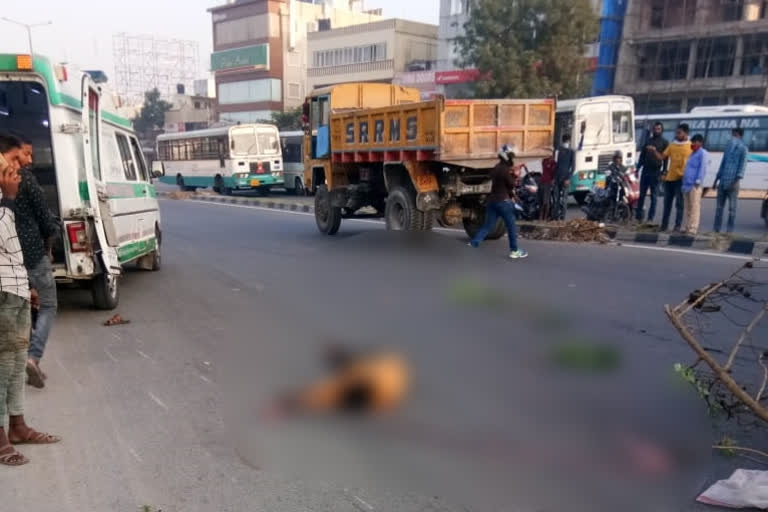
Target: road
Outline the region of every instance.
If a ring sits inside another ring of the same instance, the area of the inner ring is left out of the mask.
[[[160,273],[129,271],[123,280],[120,313],[132,323],[111,329],[100,325],[109,315],[88,309],[89,297],[79,290],[61,290],[61,312],[43,365],[50,376],[46,390],[28,390],[28,416],[35,426],[65,436],[61,446],[25,448],[33,463],[20,468],[0,469],[4,509],[65,512],[89,510],[132,511],[143,505],[174,511],[412,511],[651,510],[650,503],[660,503],[658,510],[700,510],[692,501],[704,486],[747,462],[710,458],[711,430],[698,396],[672,379],[672,364],[691,361],[691,354],[663,318],[662,305],[678,301],[693,289],[731,272],[742,261],[724,256],[605,246],[525,243],[532,257],[519,263],[506,260],[503,241],[469,249],[460,233],[442,232],[415,238],[385,232],[379,222],[345,221],[337,238],[318,235],[311,215],[189,201],[163,201],[164,266]],[[412,363],[414,391],[397,415],[375,419],[325,419],[272,423],[262,413],[271,396],[318,374],[318,352],[334,340],[358,346],[378,345],[403,351]],[[552,367],[551,349],[563,342],[608,344],[620,353],[619,369],[606,374],[576,375]],[[630,435],[694,455],[670,474],[639,476],[621,443]]]

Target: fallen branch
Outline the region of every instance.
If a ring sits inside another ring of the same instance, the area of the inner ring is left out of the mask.
[[[762,319],[766,312],[768,312],[768,305],[766,305],[753,319],[744,330],[739,338],[730,355],[724,370],[729,371],[730,370],[736,355],[742,344],[751,333],[756,326]]]
[[[736,446],[722,445],[713,445],[712,448],[714,449],[726,451],[731,450],[735,451],[739,451],[751,453],[759,455],[768,459],[768,453],[759,450],[748,448]],[[767,461],[762,463],[768,463]]]

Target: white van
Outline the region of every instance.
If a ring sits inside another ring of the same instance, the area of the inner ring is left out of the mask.
[[[303,141],[304,137],[304,133],[300,131],[281,131],[280,136],[284,166],[284,175],[285,187],[287,191],[296,195],[305,195],[306,191],[304,184]]]
[[[96,84],[89,75],[64,65],[54,65],[43,56],[0,54],[0,132],[15,132],[31,140],[34,146],[35,163],[32,169],[45,192],[52,212],[61,220],[62,236],[53,247],[55,278],[59,283],[79,283],[91,287],[95,307],[102,309],[115,309],[119,300],[119,279],[124,265],[133,262],[148,270],[159,270],[161,261],[160,247],[162,234],[158,201],[141,148],[130,121],[117,115],[112,96],[103,84]]]

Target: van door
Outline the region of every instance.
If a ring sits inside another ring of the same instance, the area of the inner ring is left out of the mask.
[[[101,118],[100,97],[99,89],[86,74],[82,80],[82,118],[85,173],[90,206],[90,213],[93,219],[95,232],[99,245],[98,255],[103,269],[110,274],[119,274],[121,269],[117,252],[117,238],[109,210],[108,199],[102,176]]]

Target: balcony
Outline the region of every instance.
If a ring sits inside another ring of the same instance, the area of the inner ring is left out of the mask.
[[[389,71],[394,72],[394,60],[384,60],[373,62],[352,64],[336,66],[311,68],[308,69],[308,77],[312,78],[319,77],[326,77],[330,76],[356,74],[372,72],[384,72]]]

